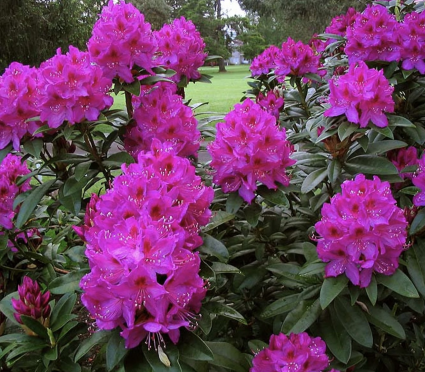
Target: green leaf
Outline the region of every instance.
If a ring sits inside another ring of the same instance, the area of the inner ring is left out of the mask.
[[[12,298],[17,299],[19,299],[19,295],[18,292],[13,292],[3,298],[0,302],[0,310],[10,321],[16,325],[20,325],[15,319],[13,313],[14,315],[15,311],[12,305],[11,300]]]
[[[341,275],[337,277],[330,277],[325,279],[321,288],[320,295],[320,304],[322,309],[324,309],[341,293],[343,289],[347,287],[348,279],[345,275]]]
[[[82,278],[85,274],[89,272],[89,268],[77,271],[71,272],[67,274],[56,278],[49,283],[49,289],[52,294],[59,294],[72,293],[79,290],[80,288],[79,284]]]
[[[373,275],[370,283],[368,287],[366,287],[366,292],[373,306],[375,306],[377,299],[378,293],[377,282],[374,275]]]
[[[73,362],[70,358],[65,356],[61,356],[60,360],[58,361],[58,365],[61,371],[72,372],[81,372],[81,366],[78,364]]]
[[[212,320],[210,314],[207,309],[203,306],[201,309],[200,313],[201,317],[198,321],[198,324],[201,330],[207,335],[211,331],[212,325]]]
[[[422,296],[425,297],[425,245],[423,239],[417,239],[416,243],[409,249],[407,250],[406,255],[407,269],[410,276],[417,289]]]
[[[412,128],[416,127],[413,123],[406,118],[401,116],[393,115],[388,115],[388,118],[389,126],[394,126],[394,127],[398,126],[403,127],[412,127]]]
[[[266,200],[274,204],[284,206],[289,206],[289,202],[285,194],[282,190],[279,189],[275,190],[270,189],[263,185],[259,187],[258,186],[257,193]]]
[[[234,219],[235,215],[224,211],[216,211],[218,212],[214,212],[212,220],[205,227],[201,229],[202,232],[206,232],[210,231],[223,224],[233,219]]]
[[[248,342],[248,346],[251,351],[255,354],[268,347],[268,344],[260,340],[252,340]]]
[[[242,205],[244,201],[237,192],[232,192],[234,193],[230,193],[227,199],[226,204],[226,212],[233,214],[236,214]]]
[[[294,309],[298,305],[299,301],[299,294],[293,294],[281,298],[275,301],[264,308],[260,315],[261,318],[265,319],[273,317],[285,313]]]
[[[327,167],[325,167],[316,170],[309,174],[305,179],[301,187],[301,192],[303,193],[307,193],[311,191],[317,186],[327,177],[328,173]]]
[[[199,249],[200,252],[211,255],[219,259],[220,261],[225,262],[229,259],[229,253],[225,245],[218,240],[211,236],[212,235],[205,234],[203,238],[203,244]]]
[[[158,351],[155,351],[154,348],[148,351],[148,348],[144,343],[142,349],[145,357],[152,368],[154,372],[183,372],[179,363],[179,351],[172,343],[168,343],[166,348],[162,349],[170,363],[170,366],[166,366],[159,358]]]
[[[240,313],[229,306],[218,302],[208,302],[208,303],[204,305],[210,314],[214,314],[226,317],[230,319],[235,320],[241,323],[246,325],[247,323],[245,319]]]
[[[206,343],[194,333],[187,330],[183,330],[179,340],[179,347],[180,355],[189,359],[198,360],[208,361],[213,360],[213,353]]]
[[[139,96],[140,94],[140,89],[141,81],[137,80],[136,80],[133,82],[128,84],[126,83],[122,85],[122,89],[136,96]]]
[[[21,314],[21,319],[24,325],[39,336],[46,340],[50,340],[49,339],[46,327],[45,327],[39,322],[33,318],[28,316],[22,315]]]
[[[85,176],[86,177],[88,171],[89,171],[91,164],[90,162],[84,162],[86,163],[81,163],[77,165],[76,165],[74,173],[75,179],[78,181],[82,180]]]
[[[382,308],[375,307],[371,307],[368,309],[370,313],[366,315],[370,323],[381,329],[385,332],[394,336],[401,339],[405,339],[406,335],[404,330],[401,324],[388,312]]]
[[[342,170],[341,164],[338,159],[332,159],[332,160],[329,164],[327,169],[329,181],[332,183],[335,183],[341,173],[341,168]]]
[[[320,323],[320,333],[329,349],[336,358],[343,363],[346,364],[350,358],[352,350],[352,343],[351,339],[349,335],[344,328],[338,318],[333,308],[334,307],[330,307],[330,313],[331,317],[323,320]]]
[[[211,267],[214,272],[214,273],[219,274],[219,273],[234,274],[239,274],[241,273],[240,269],[234,266],[227,264],[226,264],[219,262],[213,262]]]
[[[43,142],[44,141],[39,138],[34,138],[31,140],[26,141],[23,145],[24,150],[35,158],[38,158],[42,149],[43,149]]]
[[[25,200],[22,204],[19,211],[16,221],[15,226],[19,229],[25,224],[38,204],[42,198],[47,192],[52,185],[57,181],[55,180],[49,180],[32,190]]]
[[[63,188],[62,186],[59,190],[59,199],[60,203],[72,213],[75,215],[78,215],[81,208],[81,190],[79,190],[75,193],[65,197],[63,194]]]
[[[393,275],[387,276],[379,274],[377,275],[377,279],[378,283],[382,284],[393,291],[402,295],[406,297],[413,298],[418,298],[419,295],[414,285],[410,279],[398,268]]]
[[[54,307],[51,313],[50,320],[50,325],[53,331],[54,331],[62,327],[66,322],[62,318],[67,315],[70,315],[74,307],[77,297],[76,293],[67,293],[61,297]]]
[[[414,235],[420,232],[425,226],[425,209],[421,209],[417,214],[412,222],[410,226],[409,233],[410,235]]]
[[[310,300],[301,301],[296,308],[291,311],[286,317],[283,323],[280,331],[286,334],[293,333],[299,333],[303,332],[309,328],[317,319],[321,313],[320,300],[318,299],[314,301]]]
[[[382,154],[394,149],[402,148],[407,146],[407,143],[406,143],[402,141],[394,140],[387,140],[383,141],[376,142],[369,144],[367,151],[368,154]]]
[[[11,361],[15,358],[23,354],[43,349],[47,345],[43,344],[35,343],[31,342],[27,342],[29,343],[25,343],[20,346],[16,347],[12,352],[7,355],[6,361]],[[41,351],[39,355],[42,355]]]
[[[359,155],[348,160],[345,165],[346,170],[347,170],[353,174],[361,173],[375,175],[394,175],[398,174],[398,170],[392,162],[385,158],[372,155]]]
[[[376,126],[372,128],[374,131],[379,133],[388,138],[393,139],[394,139],[394,135],[392,131],[389,127],[387,127],[381,128]]]
[[[228,343],[224,342],[206,342],[207,346],[210,348],[214,355],[214,359],[208,363],[218,366],[226,368],[236,372],[246,372],[248,368],[244,368],[243,363],[243,357],[241,352],[232,345]]]
[[[262,211],[262,207],[254,201],[253,203],[244,208],[244,214],[247,221],[252,227],[255,227],[258,223],[258,221]]]
[[[102,164],[109,167],[115,167],[119,168],[124,164],[130,164],[135,162],[134,158],[126,152],[119,152],[113,154],[103,161]]]
[[[345,121],[345,122],[338,126],[338,136],[341,141],[342,141],[348,137],[359,129],[358,125],[353,124],[347,121]]]
[[[351,306],[350,302],[347,298],[343,297],[337,297],[334,302],[334,307],[339,320],[347,332],[355,341],[364,346],[370,348],[373,346],[373,337],[372,332],[367,319],[365,315],[361,309],[357,306]]]
[[[159,76],[149,76],[141,80],[140,81],[140,85],[152,85],[158,82],[169,82],[173,83],[173,81],[165,77]],[[140,94],[140,86],[139,88],[139,92],[135,95],[139,96]],[[136,91],[135,89],[134,92]],[[134,94],[133,92],[132,94]]]
[[[74,362],[77,362],[84,356],[95,346],[106,342],[107,340],[111,335],[112,334],[108,331],[100,331],[96,332],[90,337],[82,341],[79,346],[77,350],[74,358]]]
[[[112,371],[117,364],[124,358],[128,351],[125,347],[125,339],[119,335],[119,331],[115,331],[112,335],[107,344],[106,351],[106,366],[108,371]]]
[[[70,176],[65,182],[63,186],[62,192],[63,197],[65,197],[69,196],[73,194],[79,193],[79,195],[81,195],[81,191],[88,181],[89,180],[87,180],[83,178],[78,181],[77,180],[74,176]]]

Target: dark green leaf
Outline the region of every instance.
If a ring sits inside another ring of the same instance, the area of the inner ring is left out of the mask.
[[[59,199],[60,203],[72,213],[77,216],[81,208],[81,190],[79,190],[75,193],[72,194],[68,196],[64,196],[63,193],[63,188],[62,186],[59,190]]]
[[[179,347],[180,355],[189,359],[198,360],[209,361],[213,359],[213,354],[209,347],[205,343],[205,342],[194,333],[187,330],[183,330],[179,340]]]
[[[407,146],[406,142],[395,140],[384,140],[386,141],[381,141],[372,143],[368,146],[367,153],[370,154],[382,154],[394,149],[402,148]]]
[[[228,343],[224,342],[206,342],[207,346],[210,348],[214,355],[214,359],[209,363],[217,366],[226,368],[236,372],[246,372],[247,370],[243,365],[243,357],[241,352],[232,345]]]
[[[277,205],[285,206],[289,206],[289,202],[285,194],[282,190],[278,189],[276,190],[272,190],[263,185],[257,189],[257,193],[261,196],[266,200]]]
[[[316,301],[308,300],[300,302],[297,307],[290,312],[286,317],[283,323],[280,331],[286,334],[293,333],[298,333],[303,332],[309,328],[316,320],[319,316],[321,312],[320,302],[318,298]]]
[[[62,192],[64,197],[67,197],[73,194],[79,193],[79,195],[81,195],[81,191],[88,181],[89,180],[87,180],[83,178],[78,181],[77,180],[74,176],[70,176],[65,182],[63,186]]]
[[[220,273],[239,274],[241,273],[239,269],[237,267],[219,262],[213,262],[211,267],[214,272],[214,273],[218,274]]]
[[[218,258],[220,261],[225,262],[227,261],[229,257],[229,253],[227,249],[224,244],[210,235],[206,234],[205,233],[204,238],[203,244],[199,249],[199,251],[203,253],[211,255]]]
[[[110,156],[105,160],[101,163],[104,165],[110,167],[115,167],[120,168],[122,164],[130,164],[135,162],[134,158],[126,152],[118,152],[120,153],[115,153]]]
[[[179,352],[177,348],[172,344],[168,343],[166,348],[162,348],[155,351],[153,347],[150,351],[147,346],[143,345],[142,349],[145,357],[152,368],[154,372],[183,372],[179,363]],[[171,365],[167,366],[160,360],[159,355],[161,351],[165,354],[167,359],[170,364]]]
[[[369,314],[366,315],[370,323],[374,324],[377,327],[381,329],[385,332],[394,336],[401,339],[405,339],[406,335],[404,330],[401,324],[388,312],[382,308],[374,307],[369,307]]]
[[[243,212],[244,210],[245,217],[247,221],[250,225],[254,227],[258,224],[258,220],[260,216],[262,211],[262,207],[254,201],[253,203],[244,208]]]
[[[35,158],[38,158],[42,149],[43,149],[43,142],[44,141],[39,138],[33,138],[32,140],[26,141],[23,145],[24,150]]]
[[[244,201],[237,192],[232,192],[234,193],[230,193],[227,199],[226,204],[226,212],[233,214],[236,214],[243,203]]]
[[[58,361],[58,365],[61,370],[61,371],[72,372],[81,372],[81,366],[78,364],[72,361],[69,357],[65,356],[61,356],[60,360]]]
[[[17,347],[7,355],[6,361],[12,361],[14,358],[26,353],[27,353],[43,349],[47,345],[36,343],[29,342],[27,343],[21,344],[23,345]]]
[[[388,138],[393,139],[394,139],[394,135],[392,131],[389,127],[380,128],[375,126],[373,129],[374,131],[379,133]]]
[[[15,311],[12,305],[11,300],[12,298],[19,299],[19,297],[18,292],[13,292],[3,298],[0,302],[0,311],[13,323],[17,325],[19,325],[19,323],[15,320],[14,315]]]
[[[106,349],[106,366],[108,371],[113,370],[116,365],[124,358],[128,351],[125,347],[125,338],[121,337],[118,331],[114,331],[112,335],[108,342]]]
[[[327,177],[328,173],[328,171],[326,167],[315,170],[305,178],[301,187],[301,192],[303,193],[307,193],[314,189],[317,186]]]
[[[82,341],[79,346],[77,350],[74,358],[74,362],[77,362],[84,356],[95,346],[106,342],[112,334],[108,331],[99,331],[97,332],[96,332],[88,338]]]
[[[368,287],[366,287],[366,292],[373,306],[375,306],[377,299],[378,293],[377,282],[374,276],[373,275],[370,283]]]
[[[46,340],[49,340],[46,327],[45,327],[39,322],[33,318],[28,316],[22,315],[21,314],[21,319],[24,325],[39,336]]]
[[[293,294],[281,298],[275,301],[264,308],[259,317],[266,319],[267,318],[274,317],[292,310],[298,305],[299,301],[299,294]]]
[[[404,117],[393,115],[388,115],[388,118],[389,126],[394,126],[394,127],[398,126],[403,127],[413,127],[414,129],[415,125],[413,123],[406,118]]]
[[[419,233],[425,226],[425,209],[421,209],[417,214],[412,222],[409,230],[409,234],[412,235]]]
[[[338,136],[341,141],[345,140],[348,137],[359,129],[358,125],[356,125],[347,121],[345,121],[345,122],[338,126]]]
[[[247,323],[243,316],[240,313],[229,306],[226,305],[218,302],[208,302],[208,303],[204,305],[210,314],[214,314],[226,317],[230,319],[235,320],[241,323],[246,325]]]
[[[202,230],[203,232],[207,232],[212,230],[217,227],[233,219],[234,219],[235,215],[224,211],[216,211],[218,212],[214,212],[213,217],[209,224],[205,226]]]
[[[87,173],[90,168],[91,164],[90,162],[84,162],[86,163],[81,163],[76,166],[75,169],[74,175],[76,180],[79,181],[83,179],[87,174]]]
[[[22,204],[19,211],[16,221],[16,227],[19,229],[25,224],[38,204],[42,198],[48,191],[51,186],[57,181],[55,180],[49,180],[32,190],[25,200]]]
[[[75,293],[67,293],[61,297],[54,307],[51,314],[50,319],[50,324],[53,331],[60,328],[64,323],[60,319],[65,315],[70,315],[76,302],[77,296]],[[57,326],[56,324],[57,322],[62,325]]]
[[[414,285],[410,279],[398,268],[395,273],[392,275],[387,276],[379,274],[377,275],[377,279],[378,283],[382,284],[393,291],[402,295],[406,297],[413,298],[418,298],[419,295]]]
[[[425,298],[425,245],[423,239],[418,239],[416,243],[406,252],[407,269],[412,280],[420,294]]]
[[[141,81],[137,80],[136,80],[133,82],[128,84],[124,84],[122,85],[122,89],[136,96],[139,96],[140,94],[140,89]]]
[[[198,320],[198,324],[200,328],[204,333],[205,334],[209,334],[210,330],[211,332],[212,324],[212,320],[210,314],[207,309],[204,308],[206,307],[201,307],[200,315],[201,315],[200,319]]]
[[[325,279],[321,288],[320,295],[320,304],[322,309],[325,309],[342,291],[346,287],[348,282],[348,278],[344,275],[341,275],[337,277],[330,277]]]
[[[158,82],[170,82],[172,83],[173,81],[165,77],[159,76],[149,76],[145,78],[141,80],[140,79],[139,92],[135,95],[140,95],[140,85],[152,85]],[[134,89],[134,92],[136,92],[136,89]],[[134,94],[136,93],[131,93]]]
[[[355,157],[348,160],[345,165],[346,169],[353,174],[361,173],[375,175],[398,175],[398,170],[392,162],[385,158],[372,155],[360,155]]]
[[[50,282],[49,289],[52,294],[59,294],[72,293],[79,290],[80,288],[79,284],[81,279],[84,275],[88,273],[89,269],[82,269],[84,270],[75,271],[59,277]]]
[[[339,320],[347,332],[355,341],[364,346],[370,348],[373,346],[373,337],[372,332],[367,319],[365,315],[361,309],[357,306],[352,306],[349,300],[344,297],[337,297],[334,302],[334,307]]]
[[[342,170],[341,164],[338,159],[332,159],[327,168],[329,181],[332,183],[335,183],[341,173],[341,168]]]

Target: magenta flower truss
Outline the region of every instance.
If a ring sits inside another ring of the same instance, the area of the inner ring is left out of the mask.
[[[192,21],[186,19],[183,17],[174,20],[171,24],[164,25],[161,30],[154,32],[154,36],[158,46],[154,61],[156,65],[164,66],[177,72],[170,78],[177,83],[185,76],[188,80],[198,80],[201,76],[198,70],[204,63],[207,53],[204,52],[205,44],[201,36]]]
[[[266,49],[260,54],[254,58],[250,67],[251,73],[252,71],[252,76],[258,76],[264,74],[268,74],[272,70],[276,69],[275,59],[278,55],[280,53],[280,49],[273,45]]]
[[[33,281],[29,276],[24,276],[22,284],[18,286],[19,299],[11,298],[12,305],[15,311],[14,316],[17,322],[23,324],[21,317],[23,315],[30,317],[38,321],[45,326],[49,326],[50,307],[49,303],[50,297],[50,293],[48,290],[43,294],[37,281]]]
[[[388,61],[396,61],[400,60],[400,45],[399,38],[401,34],[400,25],[394,16],[388,12],[387,8],[381,5],[368,5],[366,9],[362,13],[358,13],[354,21],[351,26],[347,27],[346,31],[347,43],[345,49],[350,64],[360,61],[373,61],[377,60]]]
[[[200,133],[197,128],[197,122],[191,109],[183,103],[182,99],[179,95],[175,94],[176,88],[176,84],[162,83],[158,83],[148,91],[142,92],[141,98],[137,97],[134,101],[136,108],[134,112],[134,123],[127,130],[124,143],[126,149],[135,159],[140,151],[149,151],[153,138],[157,138],[173,152],[182,157],[195,156],[200,145]]]
[[[40,83],[37,69],[21,64],[17,62],[13,62],[0,77],[0,149],[4,148],[12,141],[14,150],[19,150],[20,146],[20,140],[27,134],[32,136],[34,132],[40,125],[39,121],[27,120],[40,115],[39,103],[40,99]]]
[[[318,70],[322,66],[320,60],[320,55],[315,53],[311,46],[304,44],[300,41],[296,42],[289,37],[286,42],[283,43],[281,49],[274,60],[276,66],[275,73],[279,82],[284,82],[286,76],[288,75],[301,77],[308,73],[318,74],[322,76],[327,72],[323,70]]]
[[[279,91],[268,91],[266,96],[264,96],[264,94],[260,92],[256,99],[257,103],[264,109],[278,120],[279,118],[279,114],[282,109],[284,105],[284,98],[279,95]]]
[[[325,33],[342,36],[345,37],[346,35],[347,28],[352,27],[355,21],[356,17],[359,13],[353,8],[349,8],[346,14],[339,15],[333,18],[330,25],[325,29]]]
[[[420,192],[415,195],[413,199],[413,204],[418,207],[423,206],[425,206],[425,158],[422,154],[422,156],[420,160],[418,160],[418,168],[416,172],[414,173],[412,181],[414,185],[420,189]]]
[[[30,179],[27,180],[19,186],[16,183],[18,177],[28,174],[30,172],[25,163],[21,164],[21,158],[12,154],[8,154],[3,160],[0,165],[0,226],[6,229],[12,229],[13,225],[12,221],[15,215],[15,210],[13,208],[13,203],[16,196],[30,189]]]
[[[97,120],[101,110],[111,106],[113,102],[113,98],[108,93],[112,83],[110,79],[103,76],[102,70],[97,66],[91,63],[87,52],[80,52],[77,48],[70,46],[68,54],[62,54],[60,49],[57,50],[57,54],[50,59],[42,63],[40,67],[41,81],[45,88],[43,101],[40,105],[41,113],[41,120],[47,122],[50,127],[55,128],[59,127],[64,121],[68,121],[71,125],[86,120]]]
[[[134,80],[132,70],[134,64],[151,72],[152,65],[152,58],[156,49],[156,45],[151,30],[151,25],[145,21],[144,16],[130,3],[126,4],[123,0],[116,4],[110,0],[107,6],[103,7],[100,17],[93,27],[92,36],[88,42],[88,49],[91,60],[101,67],[105,76],[111,79],[117,76],[129,84]]]
[[[348,120],[353,123],[359,123],[361,128],[366,127],[370,121],[378,127],[386,127],[388,124],[388,120],[384,112],[394,112],[394,108],[395,104],[393,100],[392,95],[394,89],[384,75],[383,70],[369,69],[365,63],[360,61],[360,62],[350,65],[348,72],[344,75],[335,77],[329,81],[330,94],[329,101],[331,107],[325,111],[324,115],[330,117],[337,116],[345,114]]]
[[[411,172],[401,172],[405,167],[416,165],[418,162],[417,153],[417,149],[412,146],[411,147],[405,148],[389,151],[387,155],[389,159],[396,167],[399,172],[400,177],[407,179],[412,179],[414,174]]]
[[[321,372],[329,366],[329,360],[326,354],[326,343],[319,337],[313,338],[304,332],[297,334],[291,333],[288,338],[285,334],[273,335],[270,337],[269,346],[256,354],[251,362],[253,366],[249,372],[274,372],[278,371],[297,372]]]
[[[74,229],[87,243],[86,254],[92,271],[82,278],[80,285],[83,290],[82,301],[96,321],[99,329],[112,329],[119,326],[122,330],[121,334],[126,340],[126,348],[133,348],[146,338],[148,343],[163,342],[162,334],[167,334],[175,344],[179,338],[179,327],[196,327],[196,314],[200,311],[201,301],[206,293],[206,282],[199,276],[200,262],[199,254],[191,251],[203,243],[198,230],[208,222],[211,215],[209,207],[214,195],[212,188],[206,187],[195,173],[195,169],[187,160],[166,152],[158,140],[153,140],[152,152],[140,153],[137,163],[123,167],[123,175],[115,178],[112,189],[100,197],[94,195],[87,208],[84,227]]]
[[[259,105],[254,103],[247,98],[242,104],[235,105],[235,109],[226,115],[225,122],[217,124],[217,134],[215,140],[209,145],[208,149],[212,157],[211,166],[216,170],[212,181],[221,186],[225,193],[238,191],[241,197],[246,201],[250,203],[254,197],[254,193],[257,188],[257,182],[261,182],[272,190],[277,188],[276,181],[286,186],[290,183],[285,169],[296,162],[289,157],[293,151],[293,147],[286,139],[285,129],[280,129],[276,124],[276,118],[262,109]]]
[[[400,27],[401,48],[402,69],[409,70],[416,68],[421,74],[425,74],[425,45],[424,47],[425,39],[425,13],[412,12],[406,15],[403,22]]]
[[[346,181],[341,185],[342,189],[341,194],[337,194],[332,198],[330,203],[325,203],[322,208],[322,219],[314,225],[319,236],[317,247],[319,258],[325,262],[329,262],[325,269],[325,277],[335,277],[345,273],[352,283],[361,287],[367,287],[371,280],[372,273],[376,272],[385,275],[392,275],[398,267],[398,259],[404,248],[407,235],[407,222],[402,209],[396,206],[396,202],[391,193],[389,182],[381,182],[379,178],[374,176],[373,180],[367,180],[364,175],[360,174],[354,180]]]

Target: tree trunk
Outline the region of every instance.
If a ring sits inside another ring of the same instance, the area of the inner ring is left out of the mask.
[[[219,72],[227,72],[225,65],[225,63],[223,58],[221,58],[218,60]]]

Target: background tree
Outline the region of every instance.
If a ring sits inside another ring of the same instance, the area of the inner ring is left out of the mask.
[[[13,61],[19,61],[24,64],[37,65],[54,55],[57,48],[60,47],[67,52],[69,44],[85,50],[85,45],[91,34],[91,29],[102,7],[106,4],[108,0],[3,0],[0,3],[0,51],[0,67],[1,71]]]
[[[160,29],[164,24],[169,22],[172,10],[172,7],[164,0],[131,0],[127,2],[131,3],[143,13],[145,17],[145,21],[149,22],[154,30]]]

